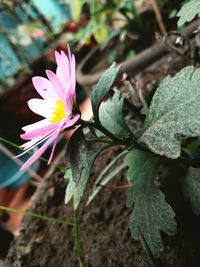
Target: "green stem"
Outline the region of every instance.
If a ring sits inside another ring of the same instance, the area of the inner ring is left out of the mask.
[[[4,143],[8,144],[13,147],[19,149],[20,151],[24,151],[24,149],[23,149],[19,146],[13,142],[10,141],[0,136],[0,141],[4,142]],[[55,167],[57,169],[62,172],[64,172],[64,171],[61,167],[56,164],[52,162],[51,165]],[[42,157],[39,158],[39,159],[46,163],[48,163],[48,160],[46,158]],[[29,151],[27,152],[29,155],[33,155],[33,153]]]
[[[92,138],[88,139],[85,140],[90,143],[95,142],[105,143],[112,144],[112,141],[104,139]]]
[[[32,217],[38,219],[39,219],[50,222],[55,223],[71,226],[75,226],[75,224],[73,223],[68,222],[64,219],[56,219],[52,217],[46,216],[31,212],[32,211],[25,211],[14,208],[3,206],[0,205],[0,210],[5,210],[3,211],[11,212],[19,214],[24,214],[22,215]]]
[[[76,253],[77,259],[79,263],[79,267],[84,267],[82,259],[81,245],[80,236],[80,230],[79,226],[78,219],[77,211],[74,209],[73,209],[74,225],[75,242]]]
[[[86,127],[90,126],[95,128],[100,131],[112,140],[114,141],[114,143],[118,144],[122,144],[127,143],[127,140],[123,140],[119,138],[113,134],[103,126],[100,122],[101,121],[96,122],[98,121],[93,122],[87,121],[81,119],[80,121],[82,126],[85,127]]]

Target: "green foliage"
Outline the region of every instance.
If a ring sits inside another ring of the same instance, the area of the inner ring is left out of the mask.
[[[81,18],[82,10],[83,6],[85,2],[84,0],[76,0],[70,1],[72,0],[66,0],[67,4],[69,5],[70,13],[70,14],[72,18],[75,22],[79,22]]]
[[[92,28],[94,28],[96,29],[93,33],[95,40],[100,44],[104,42],[108,39],[109,35],[109,26],[107,20],[106,8],[104,11],[104,8],[100,0],[93,0],[90,2],[91,8],[91,20]]]
[[[194,212],[198,215],[200,214],[200,169],[198,168],[194,168],[190,167],[187,174],[184,178],[183,188],[183,192],[186,199],[190,201],[191,206]]]
[[[69,143],[67,151],[67,157],[71,168],[65,174],[69,181],[66,191],[66,203],[73,197],[75,210],[77,208],[86,186],[93,163],[98,154],[104,149],[110,145],[124,145],[124,150],[121,156],[127,153],[124,161],[125,162],[113,169],[114,164],[119,158],[120,154],[108,164],[97,179],[92,193],[89,198],[90,203],[100,190],[101,186],[105,186],[117,173],[127,166],[128,170],[127,176],[131,185],[127,193],[127,206],[133,208],[130,220],[130,228],[132,237],[140,240],[149,257],[151,266],[155,266],[153,257],[158,256],[163,247],[161,232],[171,235],[176,232],[176,223],[174,218],[175,214],[166,201],[164,195],[155,183],[156,170],[160,162],[160,155],[174,159],[178,158],[181,153],[181,149],[187,155],[185,159],[189,162],[196,162],[199,154],[200,132],[200,68],[195,69],[192,65],[183,69],[173,77],[167,76],[159,86],[154,95],[145,121],[134,140],[130,138],[131,133],[125,121],[123,114],[123,104],[124,100],[119,91],[115,91],[114,96],[102,105],[101,104],[114,82],[119,69],[115,63],[102,75],[97,85],[93,86],[92,101],[92,105],[94,116],[94,121],[90,122],[80,120],[83,127],[89,127],[93,138],[88,139],[88,142],[96,141],[108,143],[98,149],[90,149],[87,143],[80,127],[73,135]],[[190,201],[191,206],[196,213],[200,215],[200,169],[195,169],[190,167],[187,174],[183,179],[183,193],[186,199]],[[109,140],[97,134],[98,131],[111,139]],[[177,161],[177,164],[183,164],[183,158]]]
[[[157,0],[159,6],[162,7],[167,3],[167,0]]]
[[[125,122],[123,112],[123,108],[124,98],[121,96],[119,91],[115,91],[114,96],[105,103],[99,110],[99,118],[102,125],[116,136],[122,138],[128,138],[131,134],[129,129]]]
[[[73,196],[74,202],[74,209],[77,209],[81,198],[84,192],[90,173],[90,171],[97,156],[103,150],[108,146],[106,145],[97,149],[89,149],[84,136],[80,127],[74,133],[69,142],[67,149],[67,161],[69,162],[70,168],[65,174],[65,178],[68,178],[69,180],[66,191],[65,199],[65,203],[68,203]]]
[[[178,26],[179,27],[183,26],[186,22],[190,22],[192,20],[197,16],[200,16],[200,1],[198,0],[191,0],[183,5],[177,15],[179,17],[178,24],[177,22]]]
[[[134,203],[134,208],[131,216],[130,225],[131,233],[133,238],[141,238],[141,233],[151,251],[154,256],[158,256],[159,253],[163,248],[162,240],[160,234],[160,230],[170,235],[175,233],[176,229],[176,224],[174,218],[174,213],[170,206],[167,203],[163,194],[157,187],[154,182],[155,175],[157,167],[159,163],[159,158],[151,153],[143,151],[136,149],[132,149],[128,154],[125,159],[125,164],[129,167],[127,176],[132,185],[132,187],[128,190],[127,195],[127,204],[130,208]]]
[[[98,113],[100,105],[106,95],[111,88],[115,80],[120,67],[121,66],[116,66],[116,63],[113,63],[103,74],[97,84],[93,86],[93,90],[91,98],[92,107],[94,115],[94,116],[98,118]]]
[[[180,156],[181,150],[180,136],[194,137],[200,135],[200,85],[200,68],[196,69],[190,66],[183,69],[177,74],[173,78],[169,76],[165,78],[156,91],[153,97],[147,118],[146,118],[139,140],[139,142],[147,145],[150,150],[157,154],[172,158],[177,158]]]

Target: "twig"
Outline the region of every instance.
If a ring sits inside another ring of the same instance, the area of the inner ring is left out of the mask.
[[[151,0],[151,3],[156,16],[157,21],[161,32],[163,36],[164,35],[166,34],[166,30],[163,20],[160,10],[158,5],[157,0]]]
[[[24,151],[25,150],[18,145],[6,139],[1,136],[0,137],[0,141],[1,141],[11,146],[20,150],[20,151]],[[53,166],[60,171],[63,172],[63,170],[59,165],[54,163],[53,161],[51,164]],[[41,156],[39,159],[44,162],[47,163],[48,163],[48,159],[45,158]],[[26,152],[30,155],[32,155],[34,154],[30,151]]]
[[[2,144],[0,144],[0,151],[1,151],[13,161],[20,167],[22,167],[24,163],[20,159],[14,158],[15,156],[13,153]],[[39,175],[34,171],[30,168],[25,170],[31,177],[33,177],[36,181],[40,182],[42,181],[42,177]]]

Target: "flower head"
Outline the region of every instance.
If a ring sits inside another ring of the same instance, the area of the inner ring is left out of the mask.
[[[68,46],[68,57],[62,50],[61,53],[55,52],[55,56],[57,64],[56,74],[50,70],[46,70],[47,79],[43,77],[33,77],[32,81],[35,88],[42,98],[32,99],[28,101],[29,108],[35,113],[45,118],[30,125],[21,128],[26,132],[20,136],[21,138],[28,141],[21,146],[26,150],[18,156],[20,156],[42,143],[44,144],[24,163],[21,169],[27,168],[42,155],[50,144],[53,143],[52,149],[48,164],[51,162],[58,139],[63,130],[74,125],[80,117],[80,114],[73,114],[72,112],[73,104],[76,98],[76,92],[75,59],[73,53],[72,56]]]

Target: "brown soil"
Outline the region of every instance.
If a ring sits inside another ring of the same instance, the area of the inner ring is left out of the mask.
[[[85,206],[88,195],[88,190],[78,210],[80,229],[81,227],[81,243],[84,266],[93,267],[122,267],[144,267],[147,260],[145,255],[139,243],[131,238],[128,226],[128,222],[131,211],[125,207],[125,191],[103,189],[89,207]],[[7,259],[8,266],[19,267],[72,267],[79,266],[75,252],[75,242],[73,230],[71,226],[65,226],[40,220],[29,218],[25,218],[19,237],[14,240]],[[200,238],[199,227],[200,219],[191,212],[191,210],[183,200],[179,189],[178,182],[180,171],[176,169],[176,173],[171,172],[166,180],[164,190],[167,194],[167,199],[177,213],[178,229],[178,234],[172,237],[163,235],[165,249],[158,262],[158,266],[167,267],[187,267],[191,266],[196,267],[200,265]],[[73,221],[72,210],[71,205],[65,206],[63,202],[66,184],[61,173],[56,171],[46,179],[35,196],[30,210],[40,214],[56,217],[54,218],[65,218],[69,221]],[[90,186],[97,174],[116,153],[117,148],[103,153],[101,157],[97,160],[91,175]],[[125,184],[124,174],[122,173],[116,177],[115,184]]]

